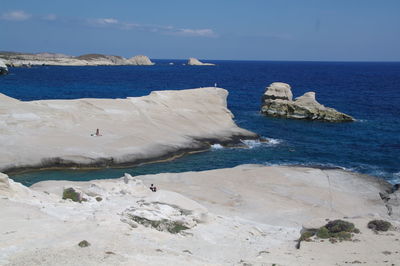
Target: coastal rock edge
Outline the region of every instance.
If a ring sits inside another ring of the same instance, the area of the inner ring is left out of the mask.
[[[0,94],[0,103],[2,107],[0,129],[0,142],[3,146],[0,150],[0,170],[4,172],[27,168],[64,167],[104,167],[112,165],[130,165],[168,159],[190,152],[209,149],[210,145],[218,143],[224,145],[239,143],[243,139],[259,139],[257,134],[238,127],[233,120],[233,115],[227,108],[228,91],[224,89],[211,87],[207,88],[170,91],[154,91],[149,95],[141,97],[129,97],[125,99],[88,99],[66,100],[45,100],[25,102]]]

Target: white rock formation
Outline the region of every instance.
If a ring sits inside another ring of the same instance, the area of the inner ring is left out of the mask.
[[[390,212],[392,217],[396,219],[400,220],[400,190],[398,189],[392,193],[388,195],[388,199],[387,203],[389,211]]]
[[[176,91],[155,91],[147,96],[123,99],[44,100],[40,101],[24,102],[0,94],[0,144],[0,170],[24,167],[73,166],[102,166],[127,163],[136,163],[169,158],[191,151],[208,149],[212,143],[228,144],[234,142],[240,142],[241,138],[255,139],[258,135],[238,127],[234,122],[232,113],[227,109],[227,90],[212,87],[206,88]],[[102,136],[95,136],[96,128]]]
[[[209,63],[204,63],[195,58],[189,58],[188,63],[187,61],[187,65],[198,66],[215,66],[215,64]]]
[[[9,179],[4,175],[0,176],[0,264],[21,265],[244,265],[345,265],[359,261],[366,265],[390,265],[400,260],[398,249],[400,234],[398,227],[400,223],[388,216],[385,204],[378,194],[390,186],[383,181],[339,170],[326,170],[291,167],[268,167],[257,165],[244,165],[236,168],[197,172],[159,174],[134,177],[128,174],[119,179],[84,182],[48,181],[38,183],[28,188]],[[328,241],[301,242],[301,249],[296,249],[296,242],[303,227],[324,225],[327,219],[342,219],[346,216],[345,220],[355,223],[361,233],[354,236],[355,241],[346,241],[333,244]],[[394,225],[394,229],[385,233],[376,234],[366,227],[371,219],[386,219]],[[87,200],[81,203],[61,199],[63,187],[77,187]],[[81,248],[77,244],[83,240],[89,241],[90,247]],[[159,188],[155,193],[148,189],[152,182]]]
[[[0,59],[0,75],[3,75],[8,73],[8,68],[6,64]]]
[[[266,90],[264,94],[264,95],[270,99],[274,100],[277,99],[289,101],[292,101],[293,97],[293,94],[292,94],[290,85],[285,83],[279,82],[275,82],[271,84],[270,85]]]
[[[110,65],[153,65],[153,64],[148,57],[141,55],[133,57],[129,59],[119,56],[106,55],[98,54],[87,54],[75,57],[62,54],[42,53],[36,54],[14,53],[8,52],[0,53],[0,58],[6,61],[10,65],[17,67],[23,66],[46,65],[76,66],[87,66]]]
[[[139,56],[135,56],[129,59],[128,60],[129,63],[133,65],[154,65],[154,64],[147,56],[141,55],[137,55]]]
[[[261,112],[266,115],[277,117],[282,117],[286,118],[299,119],[317,120],[331,122],[347,122],[356,120],[352,117],[334,109],[326,107],[317,102],[315,98],[315,92],[308,92],[293,101],[293,97],[290,85],[285,83],[278,82],[274,82],[267,87],[262,99],[262,105]]]

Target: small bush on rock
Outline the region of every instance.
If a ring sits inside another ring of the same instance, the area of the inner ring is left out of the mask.
[[[80,242],[79,241],[79,245],[78,243],[79,247],[83,247],[81,248],[86,247],[90,246],[90,243],[88,241],[84,240]]]
[[[328,229],[324,226],[322,228],[321,226],[318,230],[316,236],[317,234],[317,237],[324,239],[330,238],[331,236],[331,235]]]
[[[301,235],[299,240],[301,241],[305,241],[309,240],[309,238],[313,237],[315,235],[315,231],[311,231],[307,230],[308,231],[303,232]]]
[[[309,229],[302,233],[298,241],[297,248],[300,248],[300,241],[310,241],[310,238],[314,236],[321,239],[329,239],[330,243],[335,243],[339,241],[351,240],[352,236],[352,233],[360,233],[359,229],[355,228],[354,224],[346,221],[340,220],[329,221],[325,226],[323,226],[317,229]]]
[[[81,202],[82,200],[81,194],[78,192],[73,188],[67,188],[63,190],[63,195],[62,199],[70,199],[75,202]]]
[[[373,220],[368,223],[368,228],[369,228],[375,231],[388,231],[391,227],[392,226],[390,222],[383,220]]]
[[[352,234],[349,232],[341,231],[343,232],[339,232],[333,235],[333,237],[334,237],[340,240],[351,240]]]
[[[353,232],[353,231],[355,228],[354,224],[346,221],[340,220],[333,220],[335,221],[331,221],[326,224],[325,227],[328,229],[329,233],[349,232]]]

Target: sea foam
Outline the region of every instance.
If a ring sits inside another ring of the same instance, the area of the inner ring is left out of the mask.
[[[213,144],[212,146],[211,144],[211,149],[215,149],[216,150],[225,148],[220,144]]]
[[[259,140],[241,140],[241,142],[249,148],[251,149],[263,146],[273,146],[278,145],[282,143],[282,140],[270,138],[264,138],[268,141],[267,142],[263,142]]]

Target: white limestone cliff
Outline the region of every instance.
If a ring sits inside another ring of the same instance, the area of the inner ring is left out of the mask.
[[[0,170],[25,167],[39,167],[62,166],[70,167],[89,166],[105,166],[159,160],[181,155],[187,152],[207,149],[214,143],[226,144],[235,142],[239,143],[241,139],[252,139],[259,138],[256,134],[240,128],[234,123],[232,114],[227,108],[227,90],[211,87],[207,88],[169,91],[154,91],[148,96],[120,99],[47,100],[24,102],[0,94],[0,144]],[[96,136],[96,128],[102,136]]]

